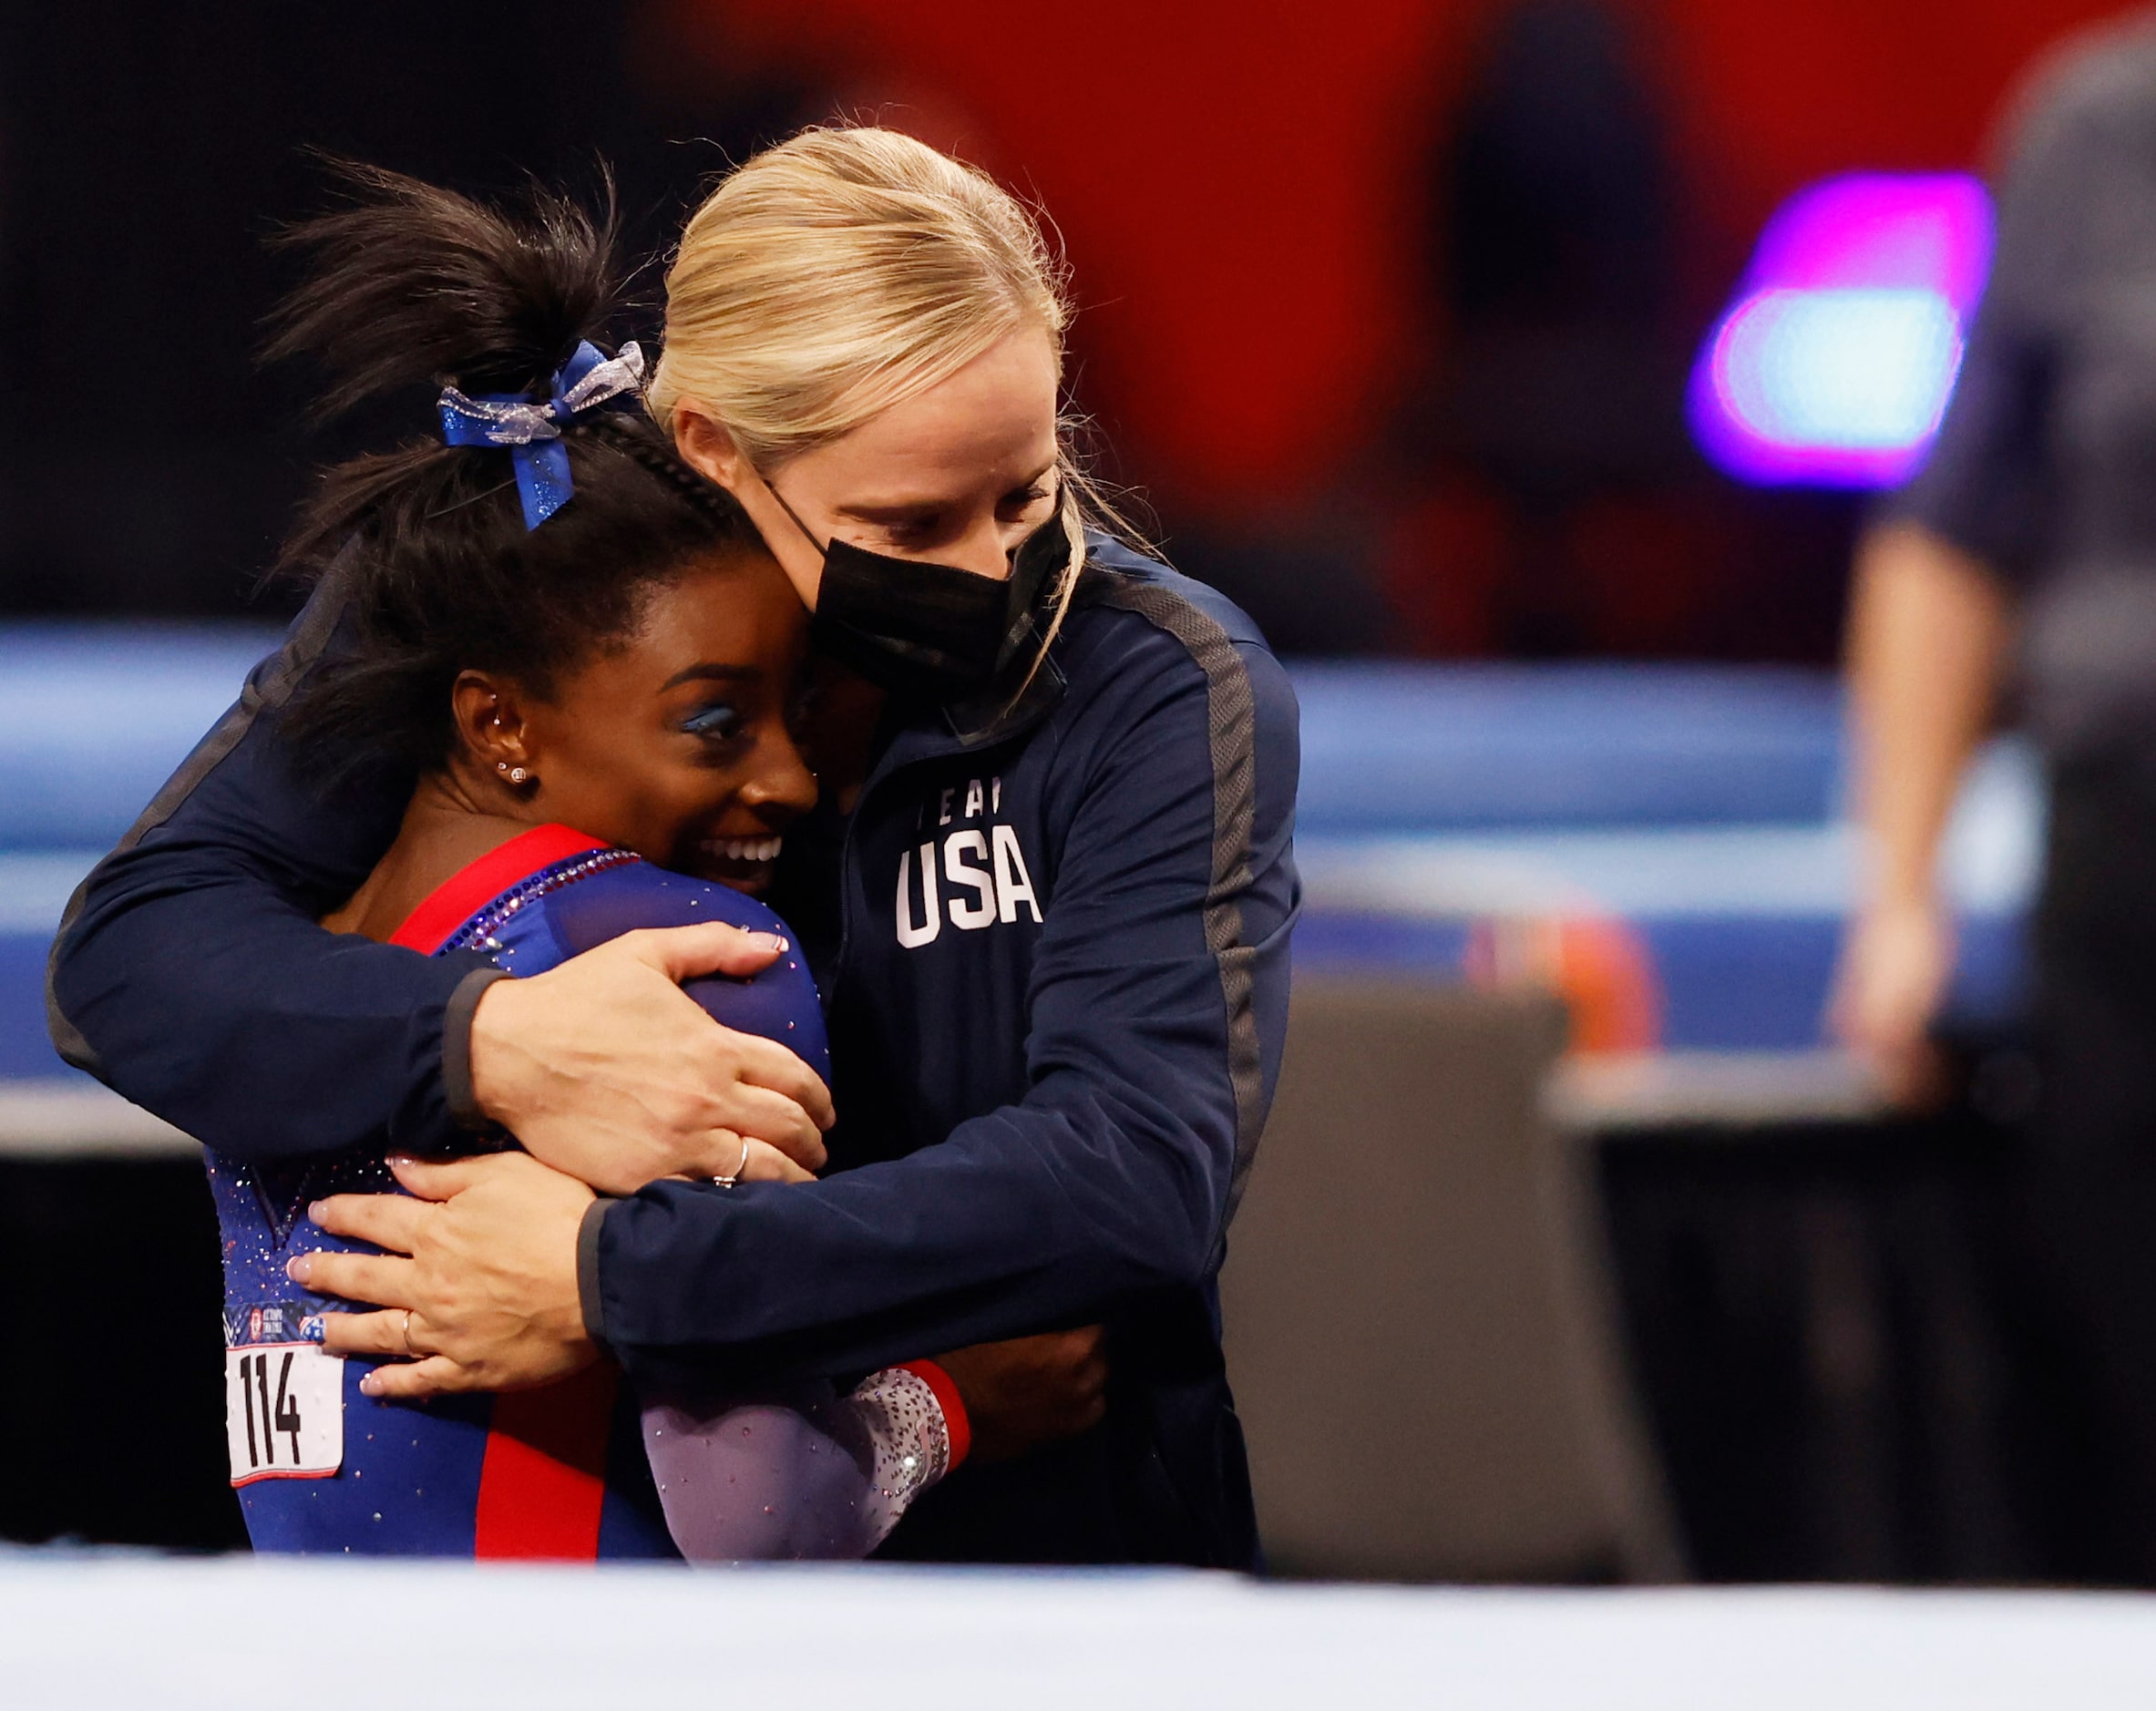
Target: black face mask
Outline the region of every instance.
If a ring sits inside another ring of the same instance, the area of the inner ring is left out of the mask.
[[[1032,632],[1034,611],[1044,589],[1069,566],[1070,548],[1059,503],[1058,511],[1025,539],[1011,556],[1011,575],[1002,581],[949,566],[882,555],[835,539],[823,548],[824,569],[811,628],[816,644],[869,681],[893,692],[946,704],[984,690],[1012,662]]]

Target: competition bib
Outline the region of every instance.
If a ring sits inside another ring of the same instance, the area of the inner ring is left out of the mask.
[[[339,1470],[343,1448],[343,1357],[328,1354],[314,1343],[256,1344],[225,1350],[228,1446],[231,1483],[236,1487],[262,1478],[323,1477]]]

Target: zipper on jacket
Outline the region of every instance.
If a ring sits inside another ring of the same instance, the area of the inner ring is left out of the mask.
[[[838,876],[842,890],[839,945],[832,966],[827,1007],[835,1012],[849,969],[855,916],[854,887],[855,833],[874,791],[905,771],[928,763],[1008,749],[1022,751],[1042,726],[1068,687],[1058,661],[1052,656],[1042,665],[1041,694],[1029,697],[1010,729],[972,749],[960,738],[950,748],[942,747],[894,764],[887,764],[893,751],[913,727],[902,727],[890,740],[864,781],[842,835]]]
[[[854,893],[856,832],[874,793],[900,775],[918,767],[967,754],[1011,750],[1022,752],[1027,741],[1039,731],[1041,721],[1035,720],[1005,738],[970,752],[962,747],[919,754],[893,764],[886,764],[898,740],[895,737],[865,779],[842,835],[838,876],[842,890],[839,943],[832,966],[827,1008],[835,1013],[849,971],[856,913]]]
[[[856,835],[874,792],[893,777],[917,764],[942,756],[926,755],[893,765],[887,764],[904,733],[902,729],[885,747],[862,784],[842,834],[838,876],[841,891],[840,940],[833,964],[828,1008],[835,1012],[849,970],[856,912],[854,893]]]

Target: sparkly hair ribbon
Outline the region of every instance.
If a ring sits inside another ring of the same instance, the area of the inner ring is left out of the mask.
[[[571,498],[574,490],[569,453],[561,439],[562,427],[581,415],[622,395],[641,392],[646,365],[639,344],[630,342],[611,360],[589,342],[581,342],[573,355],[551,378],[549,399],[539,403],[529,394],[484,394],[475,398],[450,385],[440,394],[438,405],[445,443],[452,446],[495,446],[510,450],[528,531],[536,529]]]

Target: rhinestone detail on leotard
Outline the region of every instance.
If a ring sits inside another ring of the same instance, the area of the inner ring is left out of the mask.
[[[511,886],[463,925],[441,946],[442,950],[494,950],[501,948],[490,942],[513,917],[537,898],[605,868],[642,858],[631,850],[602,847],[550,866]]]
[[[931,1387],[918,1374],[903,1367],[879,1370],[860,1384],[846,1399],[867,1415],[876,1455],[871,1484],[888,1506],[889,1521],[882,1527],[885,1533],[920,1492],[941,1480],[949,1469],[951,1439],[946,1418]]]

